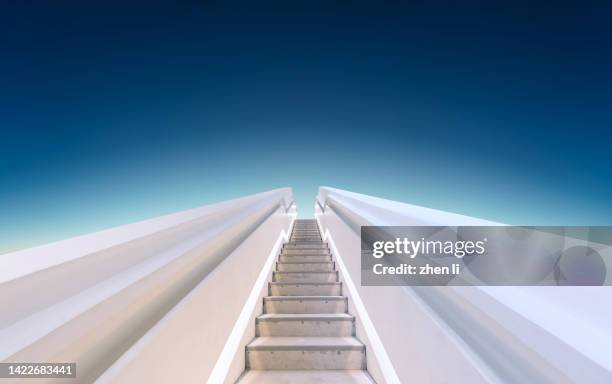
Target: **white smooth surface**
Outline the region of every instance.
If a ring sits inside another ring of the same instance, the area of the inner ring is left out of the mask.
[[[0,359],[6,361],[75,361],[79,368],[79,379],[73,382],[91,382],[113,365],[113,377],[120,382],[124,377],[149,378],[148,382],[157,382],[178,370],[174,364],[197,355],[192,352],[202,348],[208,352],[213,365],[263,265],[263,259],[272,249],[283,230],[288,231],[295,214],[295,207],[285,212],[293,198],[289,188],[270,191],[226,202],[149,220],[22,251],[0,256]],[[208,290],[215,284],[225,284],[240,273],[244,275],[229,306],[223,295],[214,295],[223,289]],[[202,370],[189,377],[200,382],[206,378],[211,366],[197,364]],[[212,309],[218,312],[212,319],[202,314]],[[209,344],[216,337],[222,345]],[[263,256],[253,258],[253,249]],[[211,332],[209,339],[197,338]],[[242,246],[250,241],[251,250]],[[228,270],[227,275],[220,274],[219,270]],[[173,359],[167,359],[170,352],[174,354]]]
[[[504,375],[510,373],[517,379],[525,370],[529,382],[579,382],[602,383],[612,382],[610,358],[610,322],[611,287],[475,287],[422,287],[417,290],[410,287],[359,287],[359,291],[402,380],[412,379],[418,382],[468,382],[508,380]],[[360,225],[503,225],[474,218],[391,201],[322,186],[317,198],[316,215],[322,227],[329,231],[344,256],[348,272],[358,280],[360,276],[359,236],[355,230]],[[443,364],[431,363],[444,360]],[[375,379],[381,380],[370,370]],[[468,379],[468,374],[477,375]]]
[[[248,370],[238,383],[241,384],[320,384],[324,383],[329,384],[373,384],[369,376],[365,371],[359,370],[348,370],[344,371],[332,370],[317,370],[295,371],[276,371]]]

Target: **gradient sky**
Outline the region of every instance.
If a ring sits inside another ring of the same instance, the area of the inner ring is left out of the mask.
[[[310,217],[317,186],[327,185],[406,202],[515,224],[564,225],[612,225],[612,68],[612,5],[581,2],[548,4],[483,2],[451,6],[441,2],[398,3],[312,0],[307,1],[195,2],[73,2],[3,2],[0,11],[0,253],[283,186],[293,186],[301,216]]]

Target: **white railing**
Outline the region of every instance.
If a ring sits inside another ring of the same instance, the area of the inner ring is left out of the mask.
[[[354,311],[358,318],[357,336],[368,346],[368,370],[379,383],[404,382],[445,383],[454,382],[485,383],[611,383],[612,357],[609,352],[612,344],[612,331],[609,325],[612,320],[612,287],[369,287],[360,285],[360,226],[367,225],[504,225],[475,218],[387,200],[332,188],[320,187],[315,206],[315,215],[325,238],[340,261],[339,265]]]
[[[291,188],[283,188],[152,219],[21,251],[0,255],[0,361],[23,362],[77,362],[77,382],[108,381],[131,382],[204,382],[208,377],[225,349],[225,362],[216,368],[228,382],[238,376],[244,367],[244,353],[238,350],[251,337],[249,328],[236,328],[236,320],[245,310],[245,304],[271,252],[276,252],[287,238],[296,215]],[[233,355],[228,354],[227,341],[230,334],[239,339]]]

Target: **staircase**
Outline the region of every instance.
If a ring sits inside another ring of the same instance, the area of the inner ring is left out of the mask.
[[[254,383],[296,384],[317,383],[349,383],[374,384],[366,370],[365,347],[355,336],[355,318],[348,313],[348,298],[342,295],[342,285],[327,245],[322,240],[315,220],[296,220],[290,242],[284,245],[269,286],[269,291],[263,302],[263,314],[256,319],[256,337],[246,348],[246,370],[238,380],[239,384]]]

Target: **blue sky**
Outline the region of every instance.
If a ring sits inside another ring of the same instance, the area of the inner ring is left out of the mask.
[[[302,216],[310,217],[317,186],[328,185],[401,201],[517,224],[550,225],[610,225],[612,214],[610,128],[612,117],[611,5],[580,2],[549,5],[529,3],[446,5],[440,2],[411,3],[302,1],[288,2],[245,3],[150,2],[145,5],[134,3],[33,2],[4,5],[0,25],[3,48],[0,52],[0,253],[282,186],[293,186]]]

